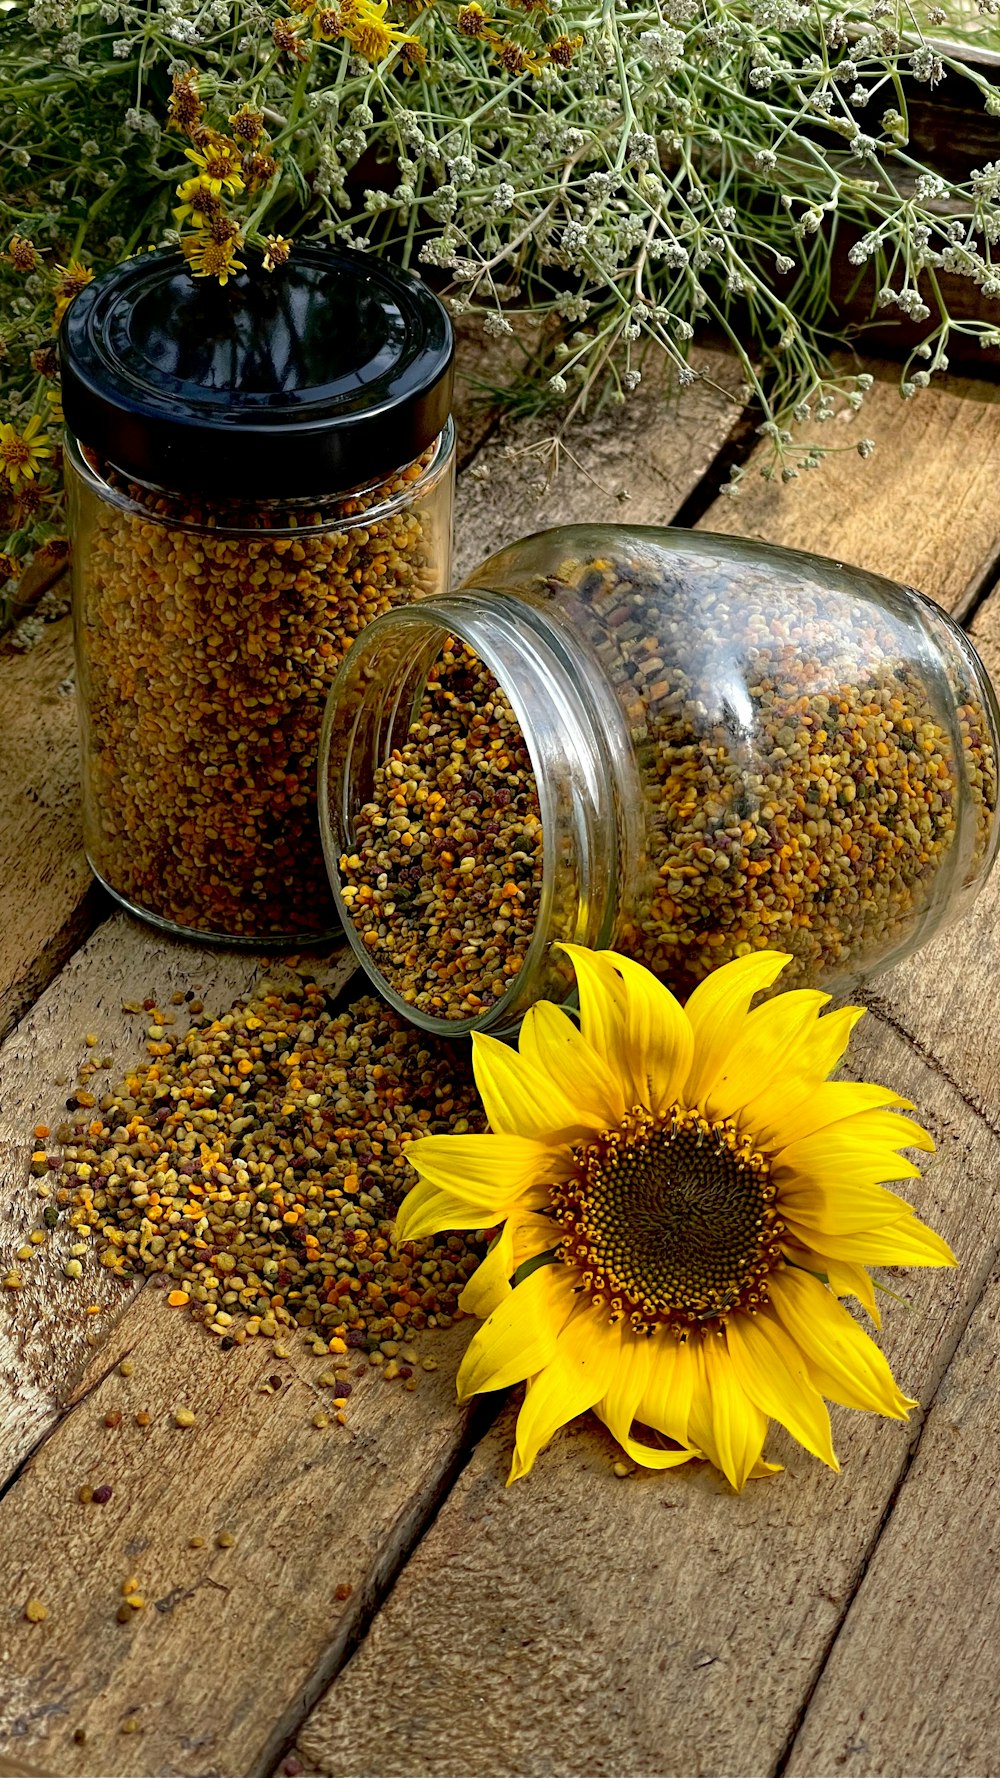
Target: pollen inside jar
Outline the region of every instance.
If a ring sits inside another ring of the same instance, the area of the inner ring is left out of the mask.
[[[315,786],[318,743],[326,694],[345,653],[373,617],[448,586],[453,481],[452,336],[446,313],[418,280],[356,254],[305,246],[271,274],[255,263],[224,289],[198,279],[169,251],[126,262],[85,290],[60,334],[83,750],[85,842],[95,874],[132,910],[170,928],[236,941],[302,943],[339,930],[319,837]]]
[[[123,499],[92,501],[90,521],[79,528],[86,667],[87,780],[85,805],[88,852],[100,876],[131,904],[177,926],[239,937],[318,936],[336,925],[320,844],[314,793],[318,736],[326,694],[342,657],[366,623],[392,606],[437,590],[446,543],[433,514],[405,497],[430,474],[433,449],[388,479],[341,500],[291,512],[171,500],[104,469],[103,482]]]
[[[433,666],[406,739],[375,769],[373,795],[357,814],[354,851],[342,855],[342,900],[373,964],[408,1006],[440,1018],[468,1019],[494,1006],[506,994],[524,962],[536,923],[542,879],[543,836],[534,771],[512,707],[492,676],[469,649],[450,640]]]

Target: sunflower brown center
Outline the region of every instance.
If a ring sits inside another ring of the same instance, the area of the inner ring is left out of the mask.
[[[729,1121],[710,1123],[697,1113],[676,1107],[659,1118],[637,1107],[620,1128],[606,1131],[578,1151],[576,1176],[553,1188],[553,1208],[563,1231],[558,1256],[577,1271],[596,1306],[608,1308],[613,1321],[627,1315],[636,1331],[648,1332],[666,1323],[678,1334],[716,1325],[737,1307],[753,1311],[767,1300],[766,1276],[780,1260],[782,1226],[775,1213],[776,1190],[766,1161]]]

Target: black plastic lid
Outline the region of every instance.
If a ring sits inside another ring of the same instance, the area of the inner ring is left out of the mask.
[[[213,280],[193,277],[175,250],[129,259],[85,288],[69,307],[60,331],[63,407],[67,425],[80,442],[130,476],[175,493],[262,500],[336,493],[381,477],[418,456],[439,434],[449,414],[453,377],[453,335],[448,315],[439,300],[415,276],[367,255],[319,245],[296,245],[288,265],[266,274],[257,264],[222,287]]]

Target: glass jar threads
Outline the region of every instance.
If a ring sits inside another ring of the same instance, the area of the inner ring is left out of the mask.
[[[355,951],[389,1000],[429,1029],[511,1029],[535,998],[564,999],[572,983],[555,941],[617,947],[643,962],[683,994],[720,962],[766,945],[793,955],[781,982],[840,990],[900,959],[938,930],[980,887],[996,853],[998,705],[970,641],[937,606],[911,590],[819,558],[735,539],[677,531],[584,526],[542,533],[493,556],[451,596],[379,618],[341,669],[331,694],[320,752],[320,806],[329,869]]]
[[[360,254],[304,246],[271,275],[256,267],[224,287],[192,277],[174,253],[141,256],[91,284],[65,319],[61,340],[79,692],[82,718],[85,844],[95,874],[129,908],[160,925],[235,941],[301,943],[339,932],[320,845],[315,789],[317,743],[326,695],[343,656],[369,620],[399,604],[446,591],[449,574],[454,457],[450,407],[453,343],[446,311],[418,280]]]

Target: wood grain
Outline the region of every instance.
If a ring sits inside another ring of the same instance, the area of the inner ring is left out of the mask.
[[[119,1322],[79,1397],[0,1504],[0,1543],[4,1551],[4,1597],[0,1612],[0,1749],[61,1773],[190,1778],[266,1770],[337,1665],[361,1615],[367,1613],[446,1486],[466,1427],[450,1381],[465,1331],[457,1326],[433,1341],[442,1366],[409,1395],[364,1364],[355,1383],[348,1426],[316,1429],[310,1418],[331,1394],[315,1382],[324,1365],[295,1344],[290,1359],[278,1360],[267,1341],[223,1353],[209,1337],[147,1287]],[[124,1581],[137,1579],[146,1605],[125,1625],[117,1621]],[[83,1505],[76,1496],[82,1482],[114,1489],[106,1506]],[[41,1598],[50,1616],[38,1625],[23,1617],[27,1598]],[[187,1430],[173,1423],[177,1405],[193,1409],[197,1423]],[[126,1380],[115,1366],[128,1353],[136,1369]],[[134,1424],[139,1408],[152,1414],[148,1428]],[[219,1531],[233,1533],[235,1546],[219,1548]],[[108,1412],[124,1415],[117,1429],[104,1426]],[[266,1383],[275,1373],[282,1378],[277,1394]]]
[[[914,585],[960,616],[970,608],[993,579],[1000,553],[996,490],[1000,469],[1000,388],[957,376],[934,384],[909,402],[900,399],[897,371],[882,369],[859,415],[846,425],[837,420],[814,430],[818,441],[841,444],[844,449],[788,485],[762,480],[756,469],[767,460],[770,448],[762,444],[750,460],[740,497],[718,499],[701,522],[701,528],[749,536],[830,556]],[[864,436],[876,440],[876,455],[864,463],[853,446]]]
[[[526,1481],[504,1489],[515,1411],[509,1407],[476,1452],[364,1642],[298,1736],[296,1754],[308,1771],[348,1778],[487,1778],[501,1768],[507,1778],[618,1778],[625,1772],[681,1778],[700,1773],[770,1774],[780,1756],[876,1540],[921,1421],[906,1427],[833,1409],[842,1475],[827,1472],[780,1435],[768,1442],[787,1472],[736,1497],[706,1466],[617,1478],[612,1441],[586,1418],[559,1436]],[[904,1388],[928,1403],[995,1259],[1000,1188],[998,1139],[951,1088],[886,1026],[873,1019],[863,1024],[854,1062],[865,1078],[885,1079],[916,1099],[940,1146],[923,1179],[905,1187],[927,1218],[957,1244],[963,1264],[958,1272],[914,1272],[891,1280],[909,1309],[889,1303],[884,1343]]]
[[[541,419],[500,426],[459,484],[456,503],[456,570],[463,577],[489,555],[517,539],[551,526],[580,523],[667,524],[710,466],[739,417],[739,368],[734,358],[717,351],[699,351],[691,359],[700,379],[685,391],[677,391],[664,358],[652,361],[637,392],[619,409],[607,409],[570,425],[561,443],[554,442],[557,419]]]
[[[63,1773],[210,1774],[265,1770],[338,1664],[345,1646],[445,1489],[466,1435],[467,1415],[455,1405],[452,1377],[464,1335],[457,1327],[432,1344],[441,1371],[421,1374],[417,1393],[390,1386],[362,1359],[347,1427],[314,1428],[310,1417],[331,1395],[316,1380],[326,1367],[304,1336],[289,1335],[287,1360],[264,1340],[225,1353],[201,1328],[167,1307],[156,1281],[124,1288],[88,1258],[83,1279],[73,1284],[62,1274],[63,1244],[56,1239],[20,1267],[25,1289],[3,1292],[0,1352],[0,1542],[5,1586],[0,1612],[0,1754]],[[34,1121],[56,1124],[81,1059],[112,1054],[114,1079],[145,1054],[145,1017],[126,1014],[120,1002],[148,997],[167,1008],[174,990],[194,988],[209,1010],[222,1011],[262,974],[282,971],[234,952],[212,952],[156,936],[120,915],[95,932],[0,1051],[4,1271],[41,1208],[26,1170]],[[137,1577],[148,1606],[124,1626],[116,1618],[126,1577]],[[334,990],[352,966],[342,953],[316,976]],[[82,1505],[77,1492],[82,1484],[114,1490],[106,1506]],[[49,1617],[35,1625],[23,1616],[28,1598],[41,1598]],[[178,1429],[172,1415],[179,1405],[196,1411],[195,1427]],[[223,1528],[239,1540],[225,1551],[214,1540]],[[116,1367],[127,1354],[136,1368],[128,1379]],[[140,1408],[153,1416],[147,1429],[134,1422]],[[276,1394],[263,1385],[275,1373],[282,1379]]]
[[[925,1778],[990,1778],[997,1770],[996,1702],[1000,1687],[1000,1538],[997,1531],[994,1460],[1000,1380],[1000,1279],[994,1276],[940,1388],[891,1519],[858,1592],[792,1749],[787,1778],[834,1771],[848,1778],[890,1778],[903,1771]]]
[[[104,902],[92,881],[83,852],[80,806],[76,697],[65,683],[72,670],[71,622],[67,617],[47,627],[37,645],[25,654],[0,647],[0,902],[0,1040],[6,1034],[98,918]]]

